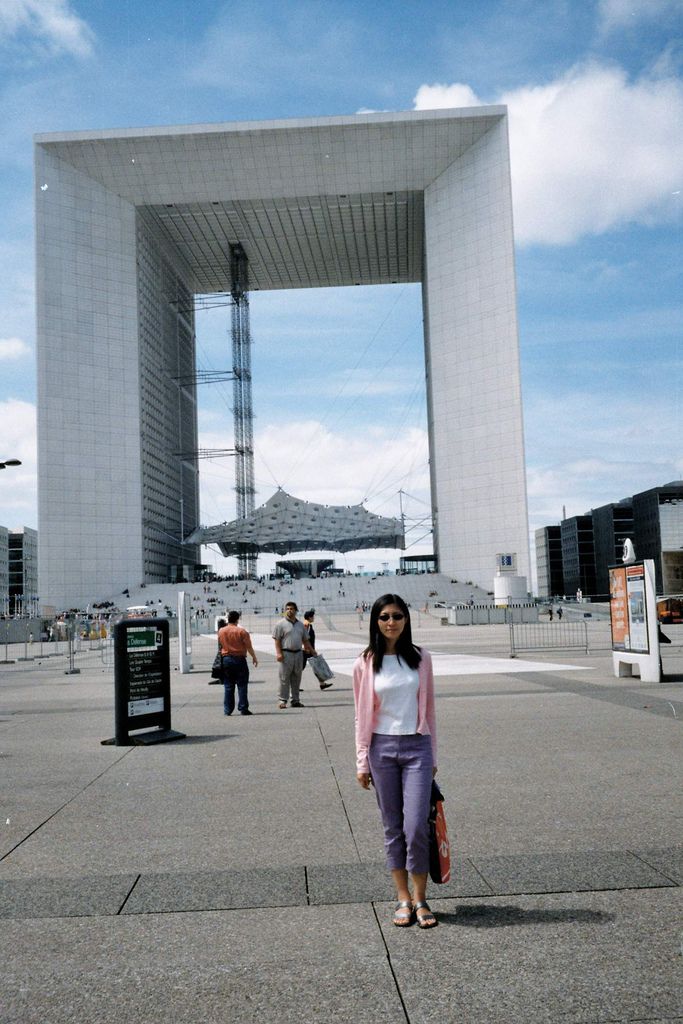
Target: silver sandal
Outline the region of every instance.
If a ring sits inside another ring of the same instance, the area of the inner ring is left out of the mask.
[[[413,923],[413,905],[411,900],[397,901],[392,920],[394,925],[398,927],[407,927]]]
[[[422,929],[429,929],[437,926],[438,922],[433,912],[426,901],[419,901],[414,904],[414,909],[418,926]],[[420,909],[424,909],[428,912],[421,917],[417,912]]]

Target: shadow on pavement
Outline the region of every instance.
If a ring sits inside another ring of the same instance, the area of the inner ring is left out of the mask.
[[[606,924],[614,919],[614,915],[600,911],[576,908],[558,909],[545,909],[541,908],[525,909],[515,905],[493,906],[482,904],[459,906],[456,913],[438,911],[439,923],[471,927],[489,928],[546,924],[572,924],[577,923]]]
[[[194,736],[190,735],[186,735],[182,741],[182,745],[193,744],[195,745],[221,741],[234,738],[235,734],[215,734],[217,735]]]

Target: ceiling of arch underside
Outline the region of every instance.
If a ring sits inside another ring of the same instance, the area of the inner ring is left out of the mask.
[[[194,275],[194,291],[207,293],[229,291],[229,245],[240,241],[249,259],[251,289],[273,289],[415,282],[422,280],[424,239],[423,193],[445,170],[506,116],[505,107],[481,107],[468,109],[365,114],[343,117],[52,134],[36,136],[37,145],[137,207],[145,207],[178,249]]]
[[[248,257],[250,289],[259,290],[416,282],[422,280],[424,228],[422,192],[395,192],[352,195],[316,196],[242,202],[214,201],[208,204],[182,204],[148,208],[190,267],[199,293],[221,292],[230,290],[230,245],[240,241]]]

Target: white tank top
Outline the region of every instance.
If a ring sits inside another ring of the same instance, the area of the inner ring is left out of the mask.
[[[403,660],[399,661],[396,655],[384,655],[381,671],[374,676],[374,691],[379,703],[373,732],[385,735],[411,735],[416,734],[418,710],[418,671],[409,667]]]

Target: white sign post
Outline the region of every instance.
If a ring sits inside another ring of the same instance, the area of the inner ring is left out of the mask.
[[[184,591],[178,591],[178,639],[179,661],[179,671],[183,674],[190,673],[192,666],[191,660],[192,648],[191,619],[191,605],[189,595]]]

